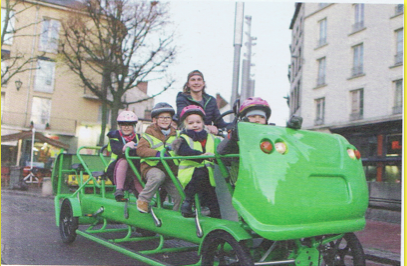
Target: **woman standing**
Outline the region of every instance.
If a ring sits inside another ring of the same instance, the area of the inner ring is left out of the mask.
[[[198,70],[194,70],[188,74],[187,81],[183,88],[183,92],[179,92],[176,99],[177,109],[177,116],[179,119],[181,111],[187,106],[192,105],[197,105],[202,107],[206,114],[204,122],[206,126],[210,133],[214,134],[218,134],[218,128],[225,128],[230,124],[221,119],[219,120],[213,125],[216,119],[220,116],[220,112],[217,106],[216,99],[212,96],[208,95],[205,91],[205,82],[203,74]]]

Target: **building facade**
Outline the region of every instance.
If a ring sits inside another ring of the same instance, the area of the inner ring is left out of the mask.
[[[38,132],[64,143],[69,144],[69,152],[75,152],[78,146],[95,146],[98,142],[101,131],[101,101],[84,88],[79,78],[65,65],[59,60],[58,47],[59,40],[63,37],[61,23],[63,19],[69,18],[76,1],[72,0],[46,0],[42,1],[22,1],[13,7],[14,17],[11,25],[14,29],[18,29],[14,34],[10,34],[2,45],[2,73],[9,62],[3,59],[9,57],[20,55],[27,57],[39,58],[25,66],[28,70],[15,74],[1,89],[1,134],[6,135],[34,129]],[[2,160],[8,158],[13,166],[27,161],[21,158],[27,156],[28,150],[23,147],[30,146],[20,142],[2,143]],[[134,111],[142,119],[149,119],[148,110],[152,109],[155,100],[151,99],[146,101],[128,106],[128,110]],[[126,92],[127,101],[148,98],[147,91],[147,83],[142,83],[139,87]],[[2,28],[4,18],[3,13],[6,13],[6,1],[2,1]],[[49,156],[54,157],[59,150],[54,148]],[[45,143],[36,143],[38,151]]]
[[[360,150],[367,180],[372,181],[397,183],[401,181],[402,151],[403,87],[403,38],[404,4],[361,4],[297,3],[290,27],[292,31],[292,42],[290,46],[292,60],[289,68],[290,90],[290,113],[303,116],[303,129],[316,130],[341,134]]]

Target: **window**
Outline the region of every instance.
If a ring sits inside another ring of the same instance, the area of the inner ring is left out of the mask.
[[[395,8],[395,14],[398,15],[404,13],[404,4],[397,4]]]
[[[10,57],[10,51],[5,50],[1,50],[1,73],[2,79],[1,83],[3,87],[4,86],[8,83],[7,82],[9,75],[8,64],[7,59],[11,58]]]
[[[297,86],[295,86],[291,94],[290,101],[289,99],[290,105],[290,106],[292,109],[292,113],[294,113],[299,109],[300,105],[300,82],[298,82]]]
[[[35,84],[34,88],[36,92],[37,91],[52,93],[53,91],[54,82],[55,62],[47,60],[38,60],[35,80]]]
[[[318,71],[317,86],[320,86],[325,85],[325,81],[326,67],[326,58],[324,57],[325,58],[318,59]]]
[[[319,98],[321,99],[316,99],[315,102],[316,110],[315,125],[320,125],[324,124],[325,105],[325,98]]]
[[[327,20],[326,18],[320,21],[319,22],[319,35],[318,46],[321,46],[326,44],[327,40]]]
[[[363,74],[363,44],[360,44],[353,47],[353,61],[352,76],[357,76]]]
[[[321,7],[321,9],[329,5],[329,3],[319,3],[318,5],[320,9]]]
[[[60,26],[60,22],[56,20],[48,19],[45,18],[42,22],[42,27],[39,46],[39,50],[47,52],[56,53],[58,49],[59,30]]]
[[[350,119],[351,121],[355,120],[359,120],[363,118],[363,89],[359,89],[357,90],[351,91],[351,110]]]
[[[50,122],[51,102],[51,100],[49,99],[37,97],[33,97],[32,110],[31,119],[34,123],[34,125],[43,125],[45,129],[45,125]]]
[[[401,79],[399,80],[394,81],[395,92],[394,97],[394,101],[393,114],[401,114],[403,110],[403,80]]]
[[[400,29],[395,31],[396,33],[396,51],[395,60],[395,64],[398,65],[403,63],[403,33],[404,35],[403,29]]]
[[[15,22],[14,11],[5,9],[6,8],[2,8],[1,11],[1,30],[2,32],[5,26],[7,15],[7,11],[9,11],[8,16],[9,19],[7,25],[6,33],[4,37],[4,44],[11,45],[13,42],[14,22]]]
[[[355,4],[354,7],[355,14],[353,27],[353,31],[357,31],[363,29],[364,27],[364,4]]]

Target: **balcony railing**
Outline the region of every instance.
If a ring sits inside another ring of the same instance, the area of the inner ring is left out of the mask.
[[[394,106],[393,109],[393,114],[399,114],[403,113],[403,106]]]
[[[359,112],[357,113],[351,113],[350,116],[350,121],[360,120],[363,119],[363,114]]]
[[[395,56],[395,65],[398,65],[403,63],[403,52],[398,52]]]
[[[318,77],[317,80],[317,86],[321,86],[326,84],[325,81],[325,75]]]
[[[75,134],[78,121],[73,119],[68,119],[60,117],[51,117],[47,120],[49,128],[46,128],[47,122],[34,124],[34,128],[43,130],[44,129],[49,129],[55,131],[64,132],[68,134]],[[30,129],[31,125],[31,114],[27,113],[8,112],[4,111],[1,118],[1,122],[2,126],[6,125],[10,127],[23,128]]]
[[[360,30],[364,28],[364,21],[361,21],[354,23],[352,27],[353,32],[359,31]]]
[[[319,125],[323,125],[324,123],[324,118],[316,118],[314,121],[314,125],[318,126]]]
[[[318,47],[325,45],[327,42],[327,40],[325,36],[324,38],[320,38],[318,41],[317,46]]]
[[[358,65],[360,66],[356,66],[352,68],[352,76],[358,76],[363,74],[363,65]]]

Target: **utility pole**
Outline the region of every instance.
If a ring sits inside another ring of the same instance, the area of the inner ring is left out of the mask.
[[[242,44],[243,34],[244,7],[244,2],[236,2],[235,14],[235,18],[234,41],[234,61],[233,70],[232,91],[231,100],[230,104],[233,105],[238,97],[239,76],[240,68],[240,57]]]
[[[251,24],[252,18],[251,16],[247,16],[245,17],[246,21],[247,26],[248,24],[248,29],[245,33],[247,36],[248,41],[244,44],[247,48],[247,53],[243,54],[246,58],[247,59],[243,59],[242,80],[241,100],[244,100],[250,97],[254,96],[254,87],[255,81],[251,79],[251,67],[255,65],[251,63],[252,51],[252,46],[257,45],[253,41],[257,40],[257,38],[251,36]]]

